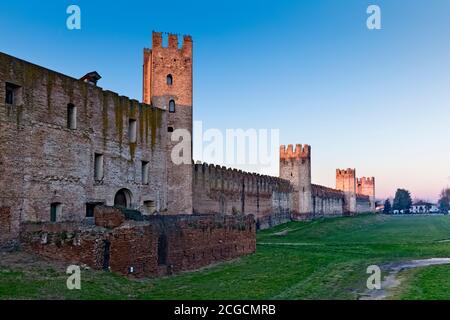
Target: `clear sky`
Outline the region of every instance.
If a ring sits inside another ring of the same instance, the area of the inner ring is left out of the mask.
[[[142,47],[151,47],[151,30],[193,35],[194,42],[194,119],[203,121],[204,128],[269,128],[280,129],[281,144],[307,143],[312,145],[313,182],[334,187],[335,168],[356,167],[358,176],[376,176],[378,197],[392,196],[397,187],[408,188],[416,198],[435,200],[441,188],[450,183],[450,149],[447,144],[450,137],[450,0],[378,0],[240,1],[236,0],[218,1],[86,1],[82,0],[28,1],[14,0],[0,3],[1,51],[78,78],[95,69],[104,77],[99,84],[104,88],[141,100]],[[66,27],[66,7],[71,4],[79,5],[82,12],[82,30],[70,32]],[[371,4],[380,5],[382,14],[382,30],[369,31],[366,27],[366,8]]]

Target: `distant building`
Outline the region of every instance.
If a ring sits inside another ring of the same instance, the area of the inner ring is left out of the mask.
[[[411,208],[410,211],[412,213],[437,213],[440,211],[437,205],[438,204],[435,204],[423,201],[419,201],[415,203],[414,203]]]

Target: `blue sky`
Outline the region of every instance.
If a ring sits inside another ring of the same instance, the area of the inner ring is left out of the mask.
[[[450,1],[444,0],[384,1],[380,0],[240,1],[130,1],[123,2],[75,0],[38,2],[18,0],[0,3],[1,51],[78,78],[89,71],[96,70],[103,76],[100,85],[105,88],[141,100],[142,47],[151,47],[151,30],[193,35],[194,42],[194,119],[203,121],[205,128],[269,128],[280,129],[281,144],[307,143],[312,145],[313,182],[334,187],[335,168],[355,167],[359,176],[375,176],[377,180],[377,196],[391,196],[397,187],[407,188],[418,198],[435,200],[441,188],[450,184],[450,148],[446,146],[450,131],[450,41],[448,35],[450,28]],[[79,5],[82,12],[82,30],[70,32],[66,27],[66,7],[71,4]],[[382,13],[382,30],[370,31],[366,28],[366,8],[371,4],[379,5]]]

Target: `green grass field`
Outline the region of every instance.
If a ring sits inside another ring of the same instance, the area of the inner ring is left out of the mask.
[[[59,299],[357,299],[364,290],[367,277],[366,266],[421,258],[450,257],[450,242],[439,242],[450,238],[450,216],[404,216],[364,215],[358,217],[325,219],[308,222],[294,222],[258,233],[257,253],[235,261],[168,278],[135,280],[108,273],[88,270],[82,272],[82,290],[68,291],[65,286],[66,277],[63,265],[51,264],[22,257],[11,262],[4,258],[0,262],[0,299],[32,298]],[[450,299],[450,264],[411,270],[401,273],[402,285],[394,291],[393,299]],[[283,236],[274,234],[287,229],[287,234]]]

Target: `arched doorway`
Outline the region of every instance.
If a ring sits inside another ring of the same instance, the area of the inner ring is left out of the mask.
[[[114,200],[114,205],[115,207],[124,208],[129,208],[131,205],[132,196],[131,192],[127,189],[120,189],[116,194]]]

